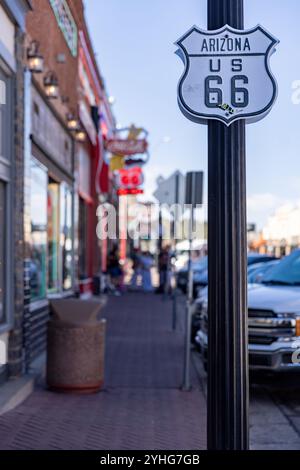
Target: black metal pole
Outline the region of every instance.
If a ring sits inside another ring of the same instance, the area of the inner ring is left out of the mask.
[[[247,280],[246,203],[245,127],[243,120],[226,127],[222,122],[210,121],[208,125],[208,215],[209,293],[209,321],[208,330],[209,336],[208,359],[208,450],[248,450],[248,349],[247,324]],[[213,30],[227,24],[238,29],[243,29],[243,0],[208,0],[208,29]]]

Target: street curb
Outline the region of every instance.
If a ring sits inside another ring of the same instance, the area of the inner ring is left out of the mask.
[[[36,377],[27,375],[19,379],[9,381],[3,384],[0,388],[0,416],[10,411],[22,403],[33,392],[35,384]]]
[[[29,397],[34,390],[37,382],[41,379],[45,377],[45,363],[46,359],[45,354],[42,354],[33,362],[30,368],[30,372],[24,376],[17,379],[6,381],[0,388],[0,416],[12,410],[18,406]]]

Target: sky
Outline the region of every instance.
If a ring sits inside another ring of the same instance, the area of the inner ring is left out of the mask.
[[[109,95],[116,97],[113,109],[118,123],[124,127],[133,123],[149,130],[151,159],[145,168],[147,197],[156,189],[156,178],[160,175],[166,177],[178,169],[184,173],[188,171],[204,170],[207,182],[207,129],[205,125],[196,124],[186,119],[179,110],[177,102],[177,85],[185,66],[175,53],[177,48],[174,44],[193,24],[206,30],[206,0],[85,0],[87,20],[93,44],[101,72],[104,77]],[[272,111],[264,120],[247,126],[247,184],[248,220],[262,228],[271,214],[280,206],[287,203],[296,204],[300,199],[300,104],[293,104],[293,82],[300,79],[300,0],[245,0],[245,29],[261,24],[281,41],[271,59],[271,69],[278,83],[279,95]]]

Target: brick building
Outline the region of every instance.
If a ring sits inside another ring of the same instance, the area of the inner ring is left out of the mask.
[[[0,119],[1,125],[10,124],[10,143],[5,142],[6,155],[0,157],[0,223],[7,221],[7,233],[0,235],[0,355],[5,344],[5,366],[0,366],[0,378],[19,376],[29,368],[35,358],[45,350],[47,321],[49,316],[49,301],[53,298],[62,298],[76,295],[89,296],[93,289],[93,280],[101,271],[106,247],[99,244],[96,235],[96,211],[99,201],[105,200],[109,191],[109,170],[104,158],[103,137],[115,124],[101,75],[98,68],[85,20],[83,0],[0,0],[0,16],[5,28],[0,34],[0,113],[7,112],[10,119]],[[0,137],[8,130],[1,129]]]

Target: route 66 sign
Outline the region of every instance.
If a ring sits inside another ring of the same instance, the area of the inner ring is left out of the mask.
[[[180,49],[176,52],[182,59],[185,65],[185,70],[180,80],[178,88],[178,101],[180,109],[187,118],[195,122],[206,123],[208,119],[215,119],[223,122],[228,126],[233,122],[239,119],[244,119],[248,122],[255,122],[263,118],[269,112],[277,97],[277,85],[275,79],[270,70],[269,59],[279,41],[259,25],[249,30],[238,30],[227,25],[217,30],[205,31],[194,26],[176,42]]]

